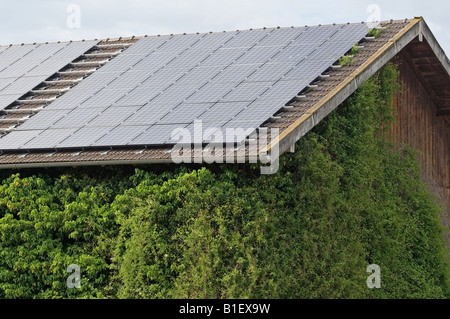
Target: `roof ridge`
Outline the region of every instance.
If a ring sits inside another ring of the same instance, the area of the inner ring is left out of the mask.
[[[14,44],[0,45],[0,48],[7,47],[21,46],[36,45],[50,44],[67,43],[81,42],[98,41],[102,41],[98,39],[80,39],[82,40],[77,40],[59,41],[53,41],[43,42],[25,43],[18,43]]]
[[[287,26],[283,27],[279,26],[273,27],[261,27],[257,28],[241,29],[225,31],[194,32],[190,33],[178,33],[166,34],[150,35],[119,37],[114,38],[98,39],[85,39],[79,40],[57,41],[49,42],[12,44],[4,45],[0,45],[0,49],[2,47],[32,45],[63,43],[80,42],[89,41],[105,41],[103,42],[113,41],[135,39],[139,39],[147,37],[158,37],[192,35],[201,35],[212,34],[229,33],[239,31],[251,31],[270,30],[281,29],[302,28],[306,27],[310,28],[319,27],[346,25],[355,25],[367,23],[368,22],[363,21],[361,22],[331,23],[327,24],[309,25]],[[380,24],[395,23],[403,23],[411,21],[415,19],[410,19],[406,19],[398,20],[390,20],[380,21]]]

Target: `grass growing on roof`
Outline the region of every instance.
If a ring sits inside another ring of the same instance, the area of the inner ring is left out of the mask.
[[[357,43],[349,50],[348,54],[347,54],[343,56],[338,60],[338,64],[342,66],[351,65],[353,64],[354,60],[354,56],[359,53],[360,49]]]
[[[372,29],[368,32],[368,36],[371,37],[373,37],[378,38],[381,34],[383,30],[384,29],[378,28],[374,28]]]

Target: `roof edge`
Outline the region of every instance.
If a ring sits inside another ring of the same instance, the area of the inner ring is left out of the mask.
[[[429,27],[428,25],[422,17],[416,19],[420,19],[420,26],[421,28],[419,36],[423,36],[427,41],[431,48],[433,52],[440,62],[442,66],[446,71],[449,76],[450,76],[450,61]]]
[[[166,159],[158,158],[153,159],[142,159],[120,160],[113,160],[91,161],[87,160],[83,161],[66,161],[44,162],[32,162],[18,163],[0,164],[0,169],[14,169],[37,168],[60,167],[66,167],[71,166],[75,167],[84,166],[98,166],[121,165],[136,165],[159,164],[176,164],[171,158]],[[237,156],[235,161],[242,163],[257,163],[259,158],[258,156]],[[211,158],[205,157],[203,163],[214,163],[215,157]],[[223,157],[223,163],[226,163],[226,157]],[[190,162],[194,163],[194,159],[192,157]]]
[[[192,35],[199,34],[204,35],[212,33],[213,34],[232,32],[241,31],[258,31],[263,30],[299,28],[308,27],[324,27],[334,25],[352,25],[363,24],[368,23],[363,21],[361,22],[332,23],[325,24],[311,25],[307,25],[285,26],[262,27],[245,29],[229,30],[220,31],[198,32],[163,34],[141,35],[136,36],[136,35],[127,36],[90,39],[69,40],[45,42],[25,43],[4,44],[0,44],[0,47],[2,47],[32,45],[50,44],[59,43],[82,42],[87,41],[106,41],[115,41],[135,39],[139,39],[149,37],[160,37],[173,36]],[[404,20],[386,20],[379,23],[386,23],[393,22],[406,21]]]
[[[278,154],[282,154],[288,150],[301,138],[340,104],[344,102],[360,85],[371,77],[414,39],[419,36],[423,36],[434,45],[433,52],[439,56],[439,60],[448,67],[447,71],[450,75],[450,63],[444,52],[425,23],[422,17],[413,18],[410,23],[394,36],[369,59],[365,62],[332,91],[330,92],[312,108],[284,131],[280,135],[278,141],[274,141],[267,147],[268,151],[275,149],[278,145]]]

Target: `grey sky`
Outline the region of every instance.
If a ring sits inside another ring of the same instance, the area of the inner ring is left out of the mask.
[[[294,26],[366,21],[370,14],[366,10],[369,4],[375,3],[381,8],[381,20],[411,18],[418,16],[423,16],[443,48],[450,55],[450,20],[447,15],[450,10],[450,1],[420,0],[371,0],[367,1],[345,0],[336,1],[326,0],[305,1],[293,0],[117,0],[71,0],[67,1],[45,0],[0,0],[0,44],[45,42],[115,37],[124,36],[217,31],[279,26]],[[69,28],[66,21],[71,13],[66,10],[70,4],[77,4],[81,10],[80,17],[80,28]]]

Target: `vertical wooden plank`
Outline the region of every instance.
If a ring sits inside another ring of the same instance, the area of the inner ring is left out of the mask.
[[[399,80],[401,84],[401,89],[394,97],[391,107],[397,111],[397,123],[392,124],[390,133],[392,140],[399,144],[408,144],[414,149],[418,150],[422,153],[419,157],[421,161],[424,178],[431,184],[429,188],[433,189],[442,200],[447,203],[447,210],[450,217],[450,126],[443,117],[436,116],[436,106],[428,92],[422,84],[420,79],[411,65],[403,55],[399,54],[398,59],[398,66],[400,73]]]

